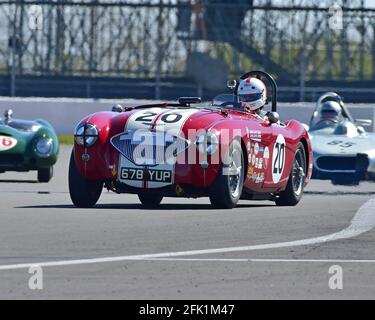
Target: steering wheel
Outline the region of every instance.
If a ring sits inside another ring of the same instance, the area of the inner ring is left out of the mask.
[[[238,105],[238,103],[234,101],[225,101],[227,102],[223,102],[220,106],[220,107],[224,107],[233,106],[235,109]]]

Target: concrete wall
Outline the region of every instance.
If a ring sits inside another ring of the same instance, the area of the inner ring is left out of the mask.
[[[15,117],[19,118],[30,119],[42,118],[50,122],[54,127],[58,134],[73,133],[76,124],[84,117],[92,113],[111,109],[114,104],[120,103],[126,106],[134,106],[152,102],[144,100],[104,100],[82,99],[54,98],[0,98],[0,115],[2,115],[6,109],[13,109]],[[308,124],[314,108],[314,104],[310,103],[279,103],[279,112],[282,120],[295,119]],[[363,104],[347,104],[354,118],[373,119],[373,126],[367,130],[374,131],[375,121],[375,106]]]

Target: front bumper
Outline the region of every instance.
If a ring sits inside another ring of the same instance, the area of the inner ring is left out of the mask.
[[[52,155],[46,158],[42,158],[35,155],[30,155],[19,153],[0,153],[0,171],[15,171],[22,172],[36,170],[43,168],[47,168],[52,166],[56,163],[57,159],[57,155]]]
[[[173,197],[194,198],[205,197],[209,195],[209,187],[195,187],[189,184],[175,184],[160,188],[155,189],[139,188],[132,187],[126,184],[122,183],[118,181],[108,181],[105,186],[109,190],[113,191],[117,193],[142,194],[157,195],[161,195],[167,197]]]
[[[366,154],[358,154],[356,155],[314,155],[314,163],[312,179],[323,180],[331,180],[334,184],[349,185],[355,185],[362,181],[375,181],[375,174],[374,170],[375,161]]]
[[[84,177],[91,180],[98,180],[111,181],[115,183],[122,181],[119,176],[122,170],[120,153],[108,144],[106,145],[97,145],[86,149],[77,145],[74,148],[75,161],[79,172]],[[200,163],[194,164],[188,164],[188,158],[185,159],[185,164],[176,164],[173,168],[173,183],[169,186],[172,190],[177,185],[188,185],[194,188],[206,188],[211,186],[214,182],[221,168],[221,164],[211,164],[207,168],[203,168]],[[138,194],[143,188],[137,188]],[[142,167],[133,166],[137,169],[142,169]],[[155,169],[161,169],[157,167],[151,167]],[[82,159],[86,157],[87,161]],[[197,155],[197,159],[199,159],[199,155]],[[210,163],[210,156],[208,162]]]

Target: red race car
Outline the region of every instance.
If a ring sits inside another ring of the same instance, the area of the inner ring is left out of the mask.
[[[69,186],[71,199],[76,207],[91,207],[96,204],[104,187],[116,193],[128,193],[137,194],[142,204],[149,207],[157,207],[164,197],[209,197],[213,206],[219,208],[234,208],[240,199],[255,200],[270,200],[281,206],[292,206],[297,205],[311,176],[313,156],[309,136],[302,124],[294,120],[280,122],[277,112],[277,86],[270,74],[260,71],[251,71],[242,76],[240,82],[232,81],[227,84],[234,93],[217,96],[210,105],[204,105],[199,98],[180,98],[178,103],[153,104],[127,108],[119,105],[113,107],[112,112],[99,112],[85,118],[76,126],[74,147],[71,157],[69,171]],[[262,101],[267,104],[267,89],[261,80],[267,80],[272,90],[272,113],[263,111]]]

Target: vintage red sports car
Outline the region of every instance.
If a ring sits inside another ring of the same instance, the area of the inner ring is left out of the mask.
[[[259,71],[250,71],[240,78],[256,77],[267,81],[272,89],[272,111],[261,115],[248,113],[239,108],[238,100],[235,94],[220,95],[209,105],[202,104],[199,98],[180,98],[178,103],[153,104],[128,108],[118,105],[112,108],[112,112],[99,112],[84,118],[76,127],[74,148],[71,156],[69,172],[69,186],[71,198],[76,207],[91,207],[96,204],[104,187],[117,193],[128,193],[137,194],[142,204],[151,207],[158,206],[164,197],[209,197],[213,206],[220,208],[234,208],[240,199],[255,200],[270,200],[281,206],[294,206],[300,201],[303,191],[311,176],[313,158],[309,136],[302,124],[294,120],[280,122],[277,112],[277,86],[272,77],[266,73]],[[234,89],[236,81],[228,83],[229,88]]]

